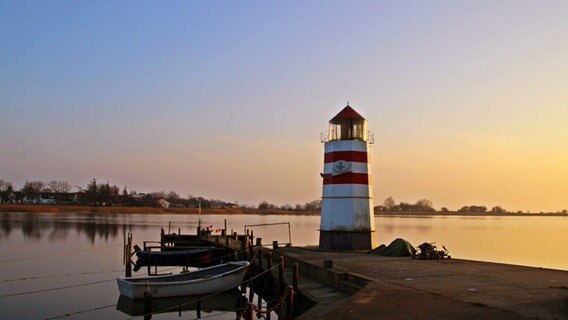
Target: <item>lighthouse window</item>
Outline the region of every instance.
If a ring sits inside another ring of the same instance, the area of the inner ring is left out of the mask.
[[[334,119],[329,125],[329,129],[328,136],[330,140],[351,140],[353,139],[366,140],[366,127],[365,120],[363,119],[343,118],[345,119]]]

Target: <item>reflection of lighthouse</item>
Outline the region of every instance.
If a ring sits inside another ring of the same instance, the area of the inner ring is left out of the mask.
[[[326,249],[367,250],[374,248],[376,244],[371,184],[370,164],[368,150],[368,144],[374,143],[372,133],[368,132],[366,126],[366,120],[348,105],[329,122],[329,131],[322,133],[322,140],[325,144],[322,205],[321,212],[319,248]]]

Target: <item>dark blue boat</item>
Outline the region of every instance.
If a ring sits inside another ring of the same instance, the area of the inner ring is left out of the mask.
[[[175,266],[198,267],[200,268],[215,265],[224,262],[235,260],[234,252],[232,249],[220,247],[197,247],[180,250],[154,251],[149,250],[145,251],[137,249],[135,252],[137,259],[134,270],[136,271],[145,266]]]

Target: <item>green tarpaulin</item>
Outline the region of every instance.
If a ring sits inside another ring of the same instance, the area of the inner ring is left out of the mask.
[[[372,251],[373,253],[384,256],[411,256],[416,253],[416,249],[407,241],[400,238],[398,238],[393,241],[387,247],[383,244],[378,247]]]

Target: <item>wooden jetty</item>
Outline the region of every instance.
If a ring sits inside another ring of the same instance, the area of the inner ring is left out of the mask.
[[[445,260],[421,260],[408,257],[386,257],[366,252],[320,250],[316,247],[303,247],[283,246],[273,243],[269,248],[262,245],[262,239],[255,239],[252,233],[243,235],[225,232],[217,236],[206,235],[212,242],[232,248],[250,259],[254,257],[252,265],[256,274],[270,270],[270,277],[263,276],[251,287],[261,294],[284,297],[273,309],[278,309],[282,319],[471,319],[568,319],[568,272],[563,271],[457,259]],[[255,313],[260,315],[261,309],[252,302],[252,289],[245,317],[253,320]]]

